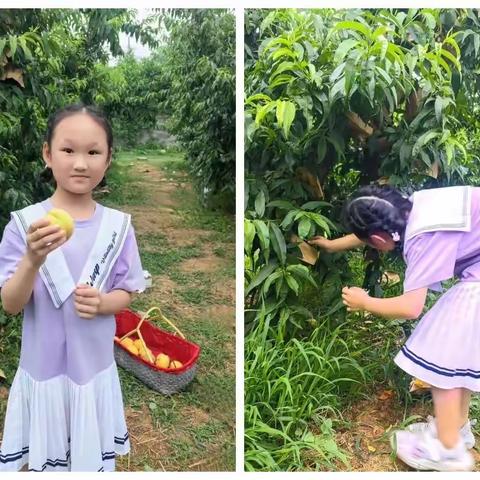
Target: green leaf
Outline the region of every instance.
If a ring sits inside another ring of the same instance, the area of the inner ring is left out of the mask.
[[[293,210],[288,213],[287,214],[282,222],[280,226],[285,229],[289,229],[292,224],[297,213],[297,210]]]
[[[245,103],[249,105],[255,105],[258,101],[262,100],[267,102],[271,102],[272,100],[268,95],[264,94],[256,94],[249,97],[247,98]]]
[[[297,296],[299,292],[299,285],[298,283],[293,276],[292,276],[288,274],[285,277],[287,284],[290,287],[291,291],[292,289]]]
[[[262,286],[262,290],[265,295],[267,294],[271,286],[272,282],[273,282],[282,277],[283,277],[283,272],[281,271],[277,271],[268,276],[268,277],[265,281],[264,285]]]
[[[273,272],[278,266],[278,262],[274,261],[271,261],[264,266],[256,275],[248,286],[245,291],[245,295],[247,295],[255,288],[265,281]]]
[[[263,20],[260,26],[260,36],[262,36],[264,31],[272,24],[275,19],[277,12],[275,11],[271,11]]]
[[[379,76],[380,75],[385,82],[385,87],[389,87],[393,84],[393,80],[391,77],[383,68],[377,66],[376,65],[375,70]]]
[[[333,83],[342,75],[346,66],[346,64],[347,63],[343,62],[335,68],[335,69],[330,76],[330,82]]]
[[[450,167],[454,154],[454,147],[451,143],[447,142],[444,147],[447,159],[447,165],[449,165]]]
[[[277,123],[280,128],[282,128],[284,119],[286,101],[278,100],[277,99],[276,111],[276,115]]]
[[[440,51],[441,54],[448,59],[456,66],[458,70],[461,70],[461,67],[459,62],[457,58],[453,56],[450,52],[442,48]]]
[[[441,123],[442,118],[442,114],[444,102],[442,97],[438,96],[435,101],[435,113],[438,123]]]
[[[294,71],[297,67],[296,63],[288,61],[283,61],[285,62],[280,63],[278,67],[273,71],[270,77],[270,81],[271,81],[276,77],[282,73],[286,71]],[[292,78],[294,77],[289,76]]]
[[[10,54],[12,58],[14,57],[17,47],[17,37],[10,35],[9,38],[9,40]]]
[[[254,224],[249,220],[245,218],[244,223],[244,247],[247,254],[250,254],[252,249],[254,237],[256,232]]]
[[[436,27],[436,21],[434,17],[431,13],[427,12],[422,12],[422,16],[423,16],[427,25],[430,30],[434,30]]]
[[[326,140],[324,136],[322,136],[319,140],[317,146],[317,163],[321,163],[325,157],[327,149],[327,145]]]
[[[284,47],[279,49],[275,51],[270,55],[274,61],[281,57],[287,56],[296,60],[296,53],[289,49]]]
[[[260,243],[262,253],[267,263],[269,258],[270,252],[270,243],[269,230],[265,222],[258,220],[254,220],[253,222],[255,226],[256,230]]]
[[[296,112],[296,108],[294,103],[289,101],[277,101],[277,119],[279,127],[283,127],[283,131],[286,139],[288,138],[291,126],[295,118]]]
[[[461,52],[459,47],[456,41],[453,37],[454,36],[447,36],[444,41],[444,43],[448,43],[449,44],[455,49],[456,55],[457,58],[461,58]]]
[[[321,228],[322,228],[327,235],[330,235],[330,227],[329,225],[330,221],[325,217],[319,214],[311,213],[310,215],[309,213],[309,218],[314,222]]]
[[[3,51],[5,47],[7,39],[5,38],[0,38],[0,57],[1,59],[3,55]]]
[[[28,60],[32,60],[33,59],[32,54],[26,43],[26,41],[24,37],[19,37],[19,43],[25,56]]]
[[[335,26],[336,31],[337,30],[345,30],[343,29],[353,30],[357,31],[364,35],[366,38],[370,38],[371,34],[368,28],[363,24],[359,22],[353,21],[341,21],[343,22],[338,22]]]
[[[298,265],[291,265],[287,267],[287,271],[294,273],[296,275],[312,284],[313,286],[317,286],[317,284],[312,276],[310,271],[309,268],[304,265],[296,264]]]
[[[287,84],[292,82],[295,78],[290,74],[286,74],[284,75],[280,75],[276,76],[274,80],[269,83],[270,90],[271,89],[273,89],[281,85]]]
[[[256,118],[255,119],[255,123],[258,125],[262,122],[266,115],[275,108],[277,102],[273,101],[269,103],[268,103],[263,106],[259,108],[257,108]]]
[[[342,77],[334,84],[329,93],[330,97],[330,101],[333,103],[336,100],[337,96],[344,97],[346,92],[345,91],[345,77]]]
[[[264,216],[265,210],[265,195],[263,190],[260,190],[255,199],[255,210],[257,214],[260,218]]]
[[[309,233],[311,228],[311,221],[308,217],[304,216],[300,221],[298,227],[298,234],[301,239],[305,239],[309,237]]]
[[[269,226],[270,230],[270,240],[273,248],[282,265],[284,265],[286,261],[286,244],[284,236],[282,232],[279,228],[275,223],[271,222]]]
[[[428,143],[430,141],[435,138],[440,136],[442,134],[441,133],[433,131],[429,131],[420,136],[415,143],[412,150],[412,155],[417,155],[422,147]]]
[[[359,44],[359,41],[356,39],[349,39],[342,41],[335,52],[334,59],[334,63],[337,64],[343,61],[344,58],[351,49],[355,46]]]

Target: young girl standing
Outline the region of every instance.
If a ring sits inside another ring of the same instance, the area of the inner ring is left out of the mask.
[[[0,246],[0,281],[2,305],[8,313],[15,314],[24,311],[20,363],[10,391],[0,454],[0,470],[18,471],[27,464],[30,470],[97,471],[112,471],[115,467],[115,455],[128,453],[130,446],[124,415],[120,385],[113,353],[113,341],[116,327],[114,315],[130,303],[131,293],[144,291],[144,279],[137,246],[129,215],[100,205],[93,200],[92,192],[102,179],[111,161],[112,153],[112,130],[106,118],[93,106],[73,105],[60,110],[49,119],[43,157],[56,182],[56,190],[50,198],[13,213],[5,229]],[[53,208],[62,208],[74,218],[74,233],[67,241],[66,232],[44,217]]]
[[[394,318],[415,319],[419,317],[424,307],[428,289],[442,291],[440,282],[456,276],[460,281],[445,293],[423,317],[395,359],[396,364],[409,374],[431,385],[435,416],[430,422],[412,425],[406,431],[396,431],[391,440],[398,457],[417,470],[458,471],[473,470],[474,460],[468,449],[473,447],[474,439],[468,418],[471,392],[480,392],[480,216],[480,188],[466,187],[452,187],[418,191],[409,199],[390,187],[368,186],[360,189],[347,203],[345,209],[346,224],[353,233],[335,241],[316,236],[309,242],[329,251],[339,251],[367,244],[381,251],[402,249],[406,267],[403,295],[391,298],[372,298],[362,288],[346,287],[342,290],[343,301],[349,311],[364,310],[380,316]]]

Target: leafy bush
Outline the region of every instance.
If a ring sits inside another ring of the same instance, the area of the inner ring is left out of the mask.
[[[115,96],[115,91],[110,84],[111,76],[107,76],[100,66],[107,64],[110,55],[117,56],[122,54],[119,42],[120,32],[128,32],[154,45],[154,40],[150,31],[145,31],[135,22],[133,10],[112,9],[46,10],[11,9],[2,11],[0,29],[0,228],[6,224],[9,212],[45,197],[51,188],[42,175],[43,165],[41,150],[49,114],[66,104],[79,101],[91,103],[99,99],[96,94],[101,90]]]
[[[168,66],[166,72],[168,84],[168,94],[166,98],[167,111],[170,115],[170,128],[186,152],[189,168],[195,180],[200,197],[206,202],[212,195],[224,193],[223,197],[230,209],[234,209],[235,163],[235,20],[232,12],[224,10],[202,10],[198,9],[172,13],[165,21],[169,34],[165,52],[165,61]]]
[[[363,255],[321,253],[316,263],[306,258],[303,240],[315,235],[336,236],[344,234],[338,219],[344,200],[362,184],[389,183],[408,193],[416,189],[466,183],[474,185],[479,183],[480,76],[477,64],[480,51],[480,23],[478,10],[458,9],[247,10],[245,17],[245,184],[246,402],[246,467],[251,470],[330,469],[333,456],[318,457],[312,465],[308,453],[313,447],[302,440],[318,434],[318,426],[338,418],[338,409],[368,391],[361,383],[387,382],[396,387],[405,387],[406,377],[392,367],[391,354],[412,328],[409,324],[372,318],[368,323],[356,314],[346,314],[339,292],[344,285],[360,285],[376,296],[398,294],[404,269],[398,260],[366,249]],[[296,395],[296,374],[315,383],[322,402],[310,402],[308,396]],[[330,369],[328,360],[338,355],[348,374]],[[344,378],[360,387],[342,391],[334,381]],[[400,283],[391,288],[383,271],[392,270]],[[325,377],[325,384],[317,380],[317,375]],[[312,358],[326,363],[312,364]],[[333,442],[333,429],[327,434]]]

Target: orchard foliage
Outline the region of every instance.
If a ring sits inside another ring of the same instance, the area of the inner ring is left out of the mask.
[[[384,259],[366,251],[367,267],[352,269],[347,255],[322,253],[312,261],[305,240],[317,234],[329,237],[343,235],[339,212],[346,198],[359,186],[373,182],[393,184],[408,194],[416,189],[456,184],[478,184],[480,180],[480,20],[478,10],[457,9],[293,10],[247,10],[245,17],[245,248],[246,340],[245,363],[246,466],[247,470],[331,469],[331,458],[347,462],[333,440],[332,420],[341,398],[351,398],[357,386],[365,381],[366,369],[356,362],[361,349],[356,339],[360,330],[350,326],[353,320],[342,307],[341,286],[360,285],[381,297]],[[315,393],[308,389],[313,382]]]
[[[5,225],[9,212],[45,197],[51,188],[42,175],[41,147],[46,129],[46,122],[49,114],[66,104],[79,101],[103,103],[115,98],[116,92],[110,83],[111,76],[104,73],[101,66],[106,65],[110,56],[118,56],[123,53],[120,47],[119,36],[122,31],[156,46],[153,30],[144,28],[136,22],[133,11],[117,9],[81,9],[77,10],[47,9],[11,9],[0,11],[0,224]],[[108,94],[108,98],[98,98],[101,90]]]
[[[168,93],[165,98],[167,110],[170,115],[170,126],[186,153],[189,167],[201,196],[205,201],[213,194],[222,193],[227,204],[232,208],[234,204],[235,168],[235,18],[233,12],[225,10],[204,9],[178,11],[172,10],[169,16],[163,20],[169,33],[165,50],[165,58]]]

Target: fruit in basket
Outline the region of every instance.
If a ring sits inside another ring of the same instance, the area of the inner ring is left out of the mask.
[[[167,355],[163,353],[159,353],[157,357],[155,363],[157,367],[162,368],[168,368],[170,364],[170,357]]]
[[[142,347],[143,348],[139,349],[139,356],[144,360],[150,363],[152,358],[154,362],[155,361],[155,357],[151,351],[148,347],[146,349]]]
[[[184,366],[183,365],[179,360],[173,360],[170,363],[170,367],[168,367],[174,369],[178,369]]]
[[[57,225],[64,230],[66,234],[67,240],[72,236],[74,229],[75,224],[72,218],[69,213],[62,209],[55,208],[50,210],[47,214],[45,218],[49,220],[52,225]]]
[[[142,341],[139,339],[137,339],[133,341],[134,344],[138,350],[142,349],[143,347]]]
[[[138,350],[135,346],[135,345],[132,344],[125,347],[128,351],[137,356],[139,355],[139,351]]]
[[[134,346],[134,341],[130,338],[128,337],[124,339],[119,342],[126,348],[133,346]]]

